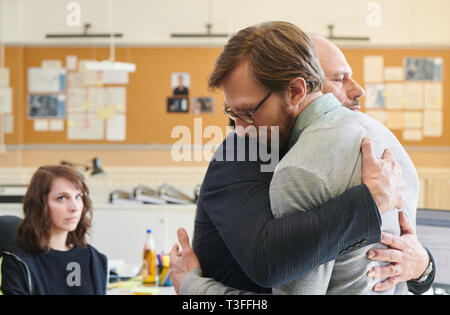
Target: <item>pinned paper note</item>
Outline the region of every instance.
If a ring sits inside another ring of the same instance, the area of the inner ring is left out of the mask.
[[[105,93],[105,104],[109,106],[113,106],[122,110],[120,111],[126,111],[126,105],[127,99],[126,88],[124,87],[107,87]]]
[[[106,89],[102,87],[90,87],[88,90],[88,96],[87,98],[89,106],[89,110],[94,112],[98,110],[100,108],[106,105]]]
[[[111,141],[124,141],[126,138],[126,116],[123,114],[118,114],[113,118],[107,121],[106,124],[107,124],[106,131],[106,140]]]
[[[67,55],[66,58],[66,69],[68,70],[75,71],[77,68],[77,56],[69,55]]]
[[[84,77],[82,73],[78,72],[69,72],[67,75],[67,84],[69,88],[78,87],[83,87],[84,85]]]
[[[405,103],[404,92],[404,85],[399,83],[392,83],[386,85],[385,96],[386,102],[386,106],[385,104],[386,109],[401,109],[403,108]]]
[[[404,108],[407,109],[422,109],[423,107],[423,84],[419,83],[406,83],[404,86],[404,95],[406,102]]]
[[[424,114],[424,135],[428,137],[440,137],[442,136],[443,128],[443,120],[442,111],[426,110]]]
[[[0,68],[0,87],[6,86],[4,87],[6,87],[10,85],[10,72],[8,68]]]
[[[68,89],[68,93],[67,108],[68,112],[77,112],[84,111],[85,109],[84,105],[86,104],[86,90],[83,88],[70,88]]]
[[[382,84],[367,84],[366,87],[366,93],[364,106],[368,109],[371,108],[384,108],[385,106],[385,96],[384,98],[385,92],[385,86]]]
[[[13,100],[12,93],[12,88],[8,87],[0,87],[0,114],[8,114],[12,113],[12,107]]]
[[[404,130],[403,133],[403,139],[407,141],[421,141],[423,138],[423,134],[421,130]]]
[[[422,124],[423,118],[422,112],[405,112],[404,115],[404,128],[422,128]]]
[[[33,123],[35,132],[36,131],[47,131],[49,128],[49,123],[47,119],[35,119]]]
[[[97,118],[100,119],[108,120],[113,118],[116,117],[116,108],[112,106],[101,106],[103,107],[99,107],[97,111]]]
[[[386,127],[392,130],[400,130],[404,128],[404,113],[400,111],[388,111],[387,113],[386,124],[385,122]]]
[[[104,120],[100,120],[93,114],[68,114],[68,119],[67,138],[70,140],[102,140],[104,137]]]
[[[364,82],[369,83],[379,83],[383,82],[384,70],[384,60],[383,56],[365,56],[364,59]]]
[[[50,120],[49,125],[49,130],[52,131],[63,131],[64,129],[64,120]]]
[[[425,108],[430,109],[442,109],[443,103],[443,87],[441,83],[427,83],[429,84],[425,84]]]
[[[82,75],[82,82],[84,86],[93,86],[97,84],[97,73],[94,71],[83,71],[79,73]]]
[[[28,68],[28,93],[55,93],[65,91],[66,83],[66,70],[62,68],[63,69],[45,68]]]
[[[404,71],[402,67],[386,67],[384,71],[384,80],[387,81],[403,81],[404,79]]]
[[[14,116],[9,114],[5,114],[4,116],[3,114],[4,120],[4,130],[5,134],[9,134],[13,133],[14,129]]]

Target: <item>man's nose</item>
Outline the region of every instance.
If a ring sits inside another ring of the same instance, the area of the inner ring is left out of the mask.
[[[359,99],[365,96],[365,90],[354,80],[352,78],[350,83],[351,85],[349,89],[348,98],[354,101]]]

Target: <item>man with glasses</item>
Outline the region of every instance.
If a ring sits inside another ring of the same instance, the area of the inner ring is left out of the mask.
[[[350,224],[345,227],[347,233],[339,234],[340,216],[346,216],[345,209],[338,206],[347,192],[334,200],[335,209],[325,203],[317,207],[317,200],[310,201],[306,209],[304,201],[293,207],[289,202],[295,203],[305,196],[298,196],[298,189],[306,195],[313,194],[301,179],[274,175],[277,185],[271,184],[271,195],[284,196],[272,201],[272,209],[277,208],[279,219],[274,219],[267,214],[267,200],[257,203],[262,198],[265,184],[272,178],[259,173],[258,183],[250,184],[254,171],[246,171],[244,167],[252,165],[235,163],[227,170],[235,180],[224,178],[222,186],[213,182],[212,176],[217,176],[227,165],[213,162],[208,169],[199,202],[194,241],[194,248],[200,259],[204,276],[212,277],[236,288],[248,290],[252,283],[248,276],[260,285],[267,287],[280,285],[295,280],[323,263],[335,259],[338,253],[343,254],[379,241],[379,226],[363,237],[354,230],[368,228],[375,222]],[[303,132],[301,123],[309,125],[316,116],[313,110],[306,111],[311,104],[316,108],[327,107],[319,103],[321,99],[331,103],[337,103],[336,99],[320,95],[318,89],[322,87],[321,71],[314,61],[314,52],[301,57],[306,61],[306,71],[299,76],[293,75],[295,70],[273,61],[265,72],[254,68],[257,57],[247,52],[246,59],[241,56],[228,56],[234,43],[231,39],[218,61],[210,82],[213,87],[220,86],[224,89],[227,106],[225,113],[235,120],[237,127],[242,127],[241,131],[254,124],[270,127],[279,125],[281,145],[295,146],[299,130]],[[292,27],[286,23],[269,23],[264,26],[246,29],[237,35],[243,37],[257,36],[266,27],[292,31]],[[364,169],[365,165],[374,165],[384,161],[376,161],[370,152],[370,144],[366,142],[363,146],[362,178],[365,183],[365,175],[374,174],[372,170]],[[264,34],[263,50],[278,52],[272,41],[277,35],[270,31]],[[370,219],[369,203],[350,205],[352,215],[362,210],[366,219]],[[338,248],[346,242],[345,235],[354,233],[358,241],[352,245]],[[225,59],[234,58],[242,62],[227,72]],[[295,207],[314,211],[294,212],[287,217],[283,211]],[[269,75],[283,71],[287,79],[272,79]],[[420,266],[407,273],[421,276],[425,267]],[[404,162],[408,171],[407,176],[414,178],[414,172],[409,164]],[[416,252],[415,260],[421,262],[424,250]],[[295,120],[303,110],[307,120]],[[190,251],[183,242],[183,255],[188,255]],[[392,276],[386,269],[380,269],[384,277]],[[174,266],[177,256],[173,254],[172,274],[176,273]],[[254,101],[257,95],[266,95],[258,103]],[[296,35],[308,44],[301,32]],[[349,97],[353,104],[360,97]],[[268,101],[274,93],[278,100]],[[248,193],[257,193],[259,200]],[[409,196],[415,188],[409,186]],[[386,207],[394,208],[396,201]],[[323,195],[329,195],[328,191],[322,191]],[[378,203],[381,213],[384,207]],[[289,183],[297,187],[293,190]],[[281,189],[288,191],[287,196]],[[234,172],[238,168],[242,173]],[[398,275],[392,282],[398,281]],[[261,289],[254,292],[265,292]],[[388,152],[388,160],[392,158]],[[407,205],[412,209],[415,205]],[[302,191],[304,185],[306,192]]]
[[[249,111],[248,113],[244,112],[234,112],[230,109],[226,107],[222,112],[235,122],[236,117],[237,118],[238,118],[249,124],[254,124],[253,116],[256,112],[272,94],[272,92],[269,92],[258,104],[254,109]]]

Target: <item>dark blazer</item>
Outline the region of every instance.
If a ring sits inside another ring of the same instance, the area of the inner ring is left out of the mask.
[[[217,151],[206,173],[199,196],[194,232],[193,247],[200,260],[204,277],[210,277],[236,289],[258,292],[271,292],[270,288],[299,278],[318,266],[335,259],[340,252],[349,249],[354,249],[379,242],[381,237],[380,227],[381,221],[377,207],[366,185],[358,186],[308,212],[300,212],[275,220],[270,207],[269,190],[270,183],[273,173],[261,173],[261,160],[251,161],[247,151],[245,161],[219,161],[218,156],[226,156],[226,147],[224,143]],[[232,134],[226,140],[233,136],[236,145],[236,135]]]

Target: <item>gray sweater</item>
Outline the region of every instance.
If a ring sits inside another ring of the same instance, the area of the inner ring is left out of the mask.
[[[361,162],[360,145],[363,137],[369,137],[373,143],[376,156],[380,158],[386,148],[390,148],[401,166],[406,185],[404,193],[405,206],[404,210],[411,222],[415,223],[418,194],[418,178],[414,165],[401,145],[392,133],[380,123],[364,114],[351,111],[341,105],[332,94],[327,94],[311,103],[298,118],[289,140],[290,150],[278,165],[272,180],[270,188],[271,207],[275,218],[297,211],[305,211],[341,194],[346,190],[361,183]],[[374,280],[365,276],[369,269],[381,263],[367,259],[366,253],[370,248],[383,247],[380,243],[352,251],[341,253],[335,260],[320,266],[304,277],[295,281],[273,289],[274,294],[373,294]],[[397,209],[393,209],[382,214],[382,231],[400,235]],[[392,289],[382,294],[407,294],[406,283],[401,283]]]
[[[282,160],[275,171],[270,187],[271,208],[275,217],[281,217],[296,211],[305,211],[341,194],[348,189],[361,183],[361,162],[360,145],[363,137],[369,137],[373,143],[376,156],[380,158],[385,149],[389,147],[402,168],[406,184],[404,195],[405,212],[415,227],[415,222],[418,193],[418,178],[413,164],[406,152],[392,133],[380,123],[361,113],[352,112],[341,105],[332,94],[327,94],[310,103],[298,118],[289,139],[290,150]],[[367,271],[381,263],[366,259],[366,253],[370,248],[383,247],[380,243],[358,249],[341,253],[335,260],[320,266],[302,278],[273,289],[273,294],[406,294],[407,290],[406,283],[402,283],[390,290],[380,293],[375,293],[372,289],[376,281],[366,276]],[[211,279],[204,278],[199,280],[200,270],[193,270],[183,280],[181,294],[243,294],[244,292],[227,287]],[[382,214],[382,230],[399,236],[398,210],[393,209]]]

